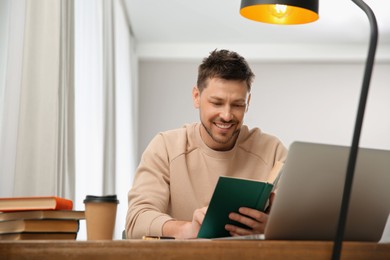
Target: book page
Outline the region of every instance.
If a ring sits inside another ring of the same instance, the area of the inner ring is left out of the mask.
[[[267,177],[267,182],[270,183],[272,183],[275,187],[279,179],[281,171],[284,165],[284,163],[279,161],[277,161],[271,171],[268,178]]]

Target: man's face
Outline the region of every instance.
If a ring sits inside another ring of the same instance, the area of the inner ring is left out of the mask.
[[[206,86],[200,94],[198,87],[194,87],[193,92],[193,99],[195,108],[199,108],[200,118],[202,125],[200,131],[203,140],[211,149],[223,151],[231,149],[234,145],[243,122],[244,115],[249,104],[250,98],[245,81],[227,80],[217,78],[213,78],[208,80],[207,88]]]

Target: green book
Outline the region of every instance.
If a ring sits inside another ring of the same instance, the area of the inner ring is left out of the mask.
[[[220,176],[211,199],[209,206],[199,232],[198,234],[198,238],[210,238],[227,237],[231,235],[229,233],[225,228],[226,223],[246,228],[243,224],[230,220],[228,216],[230,212],[238,212],[239,207],[247,207],[256,209],[264,212],[268,204],[269,197],[280,176],[279,172],[283,164],[280,164],[275,167],[276,177],[274,174],[272,182],[262,182],[254,180],[239,178]]]

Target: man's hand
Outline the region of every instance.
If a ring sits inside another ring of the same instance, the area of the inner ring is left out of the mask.
[[[202,207],[204,208],[197,209],[194,211],[192,223],[192,238],[196,238],[199,232],[200,228],[202,224],[208,207]]]
[[[267,209],[266,208],[266,213],[254,209],[243,207],[239,208],[239,213],[230,213],[229,216],[230,219],[243,224],[250,229],[247,229],[228,224],[224,227],[229,232],[231,236],[238,236],[256,234],[263,234],[268,220],[268,214],[272,205],[276,193],[271,193],[269,200],[269,205]]]
[[[229,216],[230,219],[243,224],[247,226],[250,229],[247,229],[229,224],[225,225],[225,229],[229,232],[231,236],[238,236],[256,234],[260,234],[264,233],[265,226],[269,217],[266,213],[250,208],[242,207],[239,209],[239,213],[230,213]]]
[[[202,208],[194,210],[192,222],[184,221],[178,221],[174,220],[168,221],[163,225],[163,235],[166,236],[172,236],[179,239],[183,239],[196,238],[198,233],[200,229],[200,227],[204,219],[205,214],[207,210],[207,206]]]

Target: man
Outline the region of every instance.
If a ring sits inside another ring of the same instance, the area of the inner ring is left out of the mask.
[[[219,175],[256,179],[265,182],[269,173],[277,161],[284,161],[287,155],[287,150],[276,137],[263,133],[258,127],[250,130],[243,123],[244,116],[249,107],[251,85],[254,75],[244,58],[234,52],[226,50],[215,50],[205,59],[199,67],[197,85],[193,89],[192,93],[194,106],[199,110],[200,122],[186,125],[181,128],[157,134],[145,150],[135,176],[133,186],[128,195],[129,205],[126,221],[126,232],[128,238],[139,238],[144,235],[169,236],[180,238],[196,238],[205,214]],[[232,236],[263,233],[268,215],[257,210],[241,207],[238,213],[230,213],[229,218],[246,225],[248,229],[230,225],[225,226]]]

